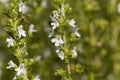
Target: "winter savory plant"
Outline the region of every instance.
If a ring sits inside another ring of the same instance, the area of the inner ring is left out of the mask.
[[[29,31],[25,31],[24,29],[25,23],[24,25],[22,24],[24,20],[23,21],[23,16],[27,13],[28,9],[28,8],[25,3],[24,1],[26,0],[9,0],[9,8],[7,12],[6,10],[6,17],[7,15],[9,19],[7,25],[5,29],[9,36],[8,37],[6,40],[7,46],[9,48],[12,50],[12,56],[13,54],[16,58],[16,62],[15,60],[10,60],[8,63],[8,67],[7,65],[6,69],[10,69],[10,70],[14,71],[15,75],[13,76],[13,80],[39,80],[40,76],[38,75],[34,76],[36,75],[31,74],[30,70],[29,69],[30,65],[31,66],[33,62],[33,60],[28,58],[27,56],[28,54],[26,46],[27,42],[26,41],[28,34],[33,34],[31,33],[38,31],[34,29],[34,25],[32,24],[30,24],[29,29]]]
[[[38,31],[37,30],[33,28],[35,27],[34,24],[30,24],[29,27],[28,31],[27,32],[25,28],[26,24],[24,22],[24,17],[27,13],[29,10],[29,9],[25,3],[28,0],[9,0],[8,3],[8,9],[5,13],[5,14],[8,18],[7,27],[6,25],[5,30],[8,34],[8,38],[6,38],[7,47],[12,50],[12,55],[15,56],[16,60],[11,60],[8,62],[8,66],[5,68],[14,72],[15,73],[12,80],[40,80],[40,75],[33,74],[31,71],[32,67],[31,66],[36,60],[29,58],[28,55],[29,55],[27,49],[27,39],[29,39],[29,35],[33,35],[31,34]],[[57,77],[59,76],[60,80],[74,80],[74,79],[71,74],[77,73],[81,74],[83,72],[83,68],[79,63],[75,64],[74,63],[75,70],[74,68],[74,73],[72,73],[71,69],[71,65],[72,59],[76,58],[78,54],[77,53],[77,47],[75,44],[76,41],[80,39],[81,35],[79,32],[79,28],[77,27],[76,22],[74,18],[72,18],[70,14],[72,9],[70,8],[69,4],[67,4],[65,0],[52,0],[53,6],[56,9],[54,10],[53,10],[50,16],[51,23],[50,24],[51,28],[48,37],[51,41],[56,49],[55,51],[60,59],[62,60],[60,61],[66,63],[65,68],[58,68],[54,74],[56,78]],[[46,7],[46,0],[43,0],[41,3],[43,7]]]
[[[66,1],[62,0],[53,0],[53,3],[56,9],[52,11],[52,14],[50,16],[51,21],[50,26],[51,24],[51,30],[48,37],[50,38],[52,43],[53,43],[56,48],[56,52],[59,58],[66,63],[66,68],[64,69],[61,68],[56,71],[55,74],[56,76],[60,76],[60,80],[73,80],[71,71],[71,60],[72,58],[76,58],[77,56],[77,52],[76,48],[77,48],[75,44],[74,44],[76,40],[78,40],[81,36],[79,32],[78,33],[79,28],[76,25],[75,19],[71,18],[70,13],[71,13],[71,9],[69,5],[64,2]],[[80,73],[83,72],[83,69],[80,64],[78,64],[74,66],[77,66],[76,71],[77,69]],[[78,68],[79,66],[79,70]]]

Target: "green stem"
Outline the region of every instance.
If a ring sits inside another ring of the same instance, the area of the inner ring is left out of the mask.
[[[68,79],[71,80],[71,73],[70,66],[70,62],[68,62],[67,65],[67,71]]]
[[[69,77],[71,73],[70,68],[70,64],[68,63],[67,65],[68,75]]]
[[[68,56],[65,61],[66,61],[67,65],[67,72],[68,80],[71,80],[71,76],[70,63]],[[64,43],[64,45],[65,55],[68,55],[67,52],[68,51],[67,46],[65,32],[63,37]]]

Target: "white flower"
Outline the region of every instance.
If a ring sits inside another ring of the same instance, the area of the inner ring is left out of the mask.
[[[54,46],[58,46],[64,43],[63,40],[62,40],[60,35],[56,35],[56,37],[52,39],[51,38],[51,42],[52,42],[56,45]]]
[[[9,69],[16,66],[16,65],[11,59],[8,63],[9,66],[5,67],[8,69]]]
[[[51,23],[51,24],[53,30],[56,29],[59,25],[59,23],[54,17],[50,16],[52,22]]]
[[[45,8],[46,6],[47,8],[47,0],[42,0],[41,5],[41,6]]]
[[[64,3],[63,5],[62,3],[61,8],[62,15],[64,18],[65,14]]]
[[[20,3],[19,4],[19,12],[23,13],[23,14],[27,12],[28,11],[28,7],[22,2]]]
[[[30,24],[29,27],[29,33],[37,32],[38,31],[34,29],[34,24]]]
[[[120,3],[118,3],[118,5],[117,10],[119,14],[120,12]]]
[[[74,19],[72,19],[68,21],[69,25],[73,27],[76,27]]]
[[[7,47],[14,46],[14,39],[10,37],[11,38],[7,38],[6,40],[7,44],[8,42]]]
[[[36,58],[35,56],[35,61],[40,61],[42,58],[42,56],[37,56]]]
[[[39,77],[41,76],[37,75],[36,75],[34,79],[35,80],[40,80]]]
[[[23,25],[20,25],[18,28],[18,34],[19,38],[24,37],[26,37],[26,33],[23,29]]]
[[[76,37],[77,35],[78,38],[82,36],[78,33],[78,29],[76,29],[74,33]]]
[[[52,13],[54,18],[57,19],[58,19],[59,16],[58,11],[54,10]]]
[[[59,23],[57,22],[52,22],[51,25],[53,30],[57,28],[59,25]]]
[[[76,58],[77,56],[76,47],[74,47],[74,49],[72,51],[72,58]]]
[[[8,0],[0,0],[1,3],[6,4],[8,3]]]
[[[64,52],[59,50],[56,50],[57,53],[59,58],[62,60],[64,60]]]
[[[25,71],[24,63],[21,63],[17,69],[15,69],[16,73],[17,71],[16,76],[19,76],[23,74],[26,74],[26,69]]]

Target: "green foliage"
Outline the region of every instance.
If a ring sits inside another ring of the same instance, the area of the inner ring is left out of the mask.
[[[13,76],[15,75],[14,70],[15,69],[7,70],[6,71],[6,67],[9,60],[13,60],[13,62],[17,63],[17,67],[19,65],[19,61],[23,62],[27,65],[29,72],[28,74],[34,74],[28,77],[32,79],[36,76],[34,75],[40,74],[40,76],[41,80],[67,80],[71,79],[71,78],[68,79],[66,63],[58,58],[58,55],[56,54],[54,44],[51,43],[51,39],[47,37],[50,30],[49,23],[50,19],[49,17],[53,10],[56,10],[62,6],[59,4],[67,3],[65,7],[66,15],[66,17],[61,19],[60,17],[59,21],[60,23],[62,28],[61,28],[55,32],[57,33],[58,32],[62,34],[66,33],[67,41],[67,46],[69,43],[69,48],[65,49],[64,49],[69,57],[70,61],[69,68],[71,71],[72,80],[120,80],[120,42],[120,12],[118,12],[118,5],[120,2],[120,0],[47,0],[47,7],[45,7],[41,6],[42,0],[23,0],[28,7],[29,7],[29,11],[26,14],[22,15],[18,13],[18,5],[21,0],[9,0],[9,2],[12,2],[10,5],[9,10],[7,6],[7,5],[2,2],[1,1],[3,0],[0,0],[0,10],[1,10],[0,15],[0,80],[12,80]],[[36,33],[30,34],[27,31],[27,38],[23,38],[19,39],[16,32],[16,28],[10,28],[17,26],[22,23],[24,26],[24,30],[28,31],[29,27],[30,24],[34,24],[37,31]],[[78,29],[79,27],[78,32],[81,34],[81,38],[79,39],[72,33],[71,32],[68,25],[67,24],[67,20],[74,18],[76,22]],[[8,36],[12,36],[11,37],[16,39],[15,45],[14,48],[7,48],[7,44],[5,40]],[[76,58],[71,59],[71,50],[74,44],[75,45],[77,46],[77,50],[76,48],[78,54]],[[27,51],[25,56],[20,54],[23,48],[24,43],[26,46]],[[25,60],[21,61],[16,58],[20,57]],[[13,6],[12,1],[14,1],[15,6]],[[19,44],[20,48],[18,49],[17,47]],[[39,60],[38,56],[42,56]],[[9,77],[5,76],[9,75]],[[17,50],[17,55],[16,53]]]

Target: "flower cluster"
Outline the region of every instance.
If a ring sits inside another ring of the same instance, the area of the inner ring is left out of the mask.
[[[9,47],[15,46],[15,40],[17,40],[16,36],[14,35],[17,34],[17,37],[20,39],[20,38],[22,38],[22,37],[26,37],[26,31],[23,30],[23,25],[22,24],[16,25],[15,27],[17,27],[15,28],[16,30],[15,30],[14,34],[12,34],[10,35],[11,37],[6,39],[7,45]],[[21,2],[18,4],[18,15],[19,13],[25,14],[28,11],[28,7],[23,2]],[[16,13],[15,12],[8,15],[15,15]],[[14,22],[15,25],[17,23],[17,21]],[[10,26],[13,26],[13,24],[10,24]],[[13,6],[10,6],[10,7],[13,7]],[[14,10],[17,10],[13,8]],[[11,28],[14,28],[14,27],[11,27]],[[14,17],[12,19],[14,19]],[[11,4],[11,3],[10,4]],[[17,6],[17,5],[16,5]],[[11,23],[11,22],[10,23]],[[12,29],[11,29],[12,30]],[[17,32],[17,33],[16,33]],[[11,35],[12,35],[12,36]]]
[[[67,43],[69,43],[71,39],[72,40],[73,36],[74,37],[76,38],[72,41],[75,41],[75,39],[82,37],[81,36],[78,31],[79,30],[76,25],[75,22],[75,20],[73,19],[67,19],[66,15],[67,9],[68,8],[67,5],[61,4],[61,8],[60,8],[57,10],[55,10],[53,11],[51,16],[50,17],[51,21],[50,26],[51,24],[51,32],[50,32],[48,37],[52,38],[51,39],[51,42],[54,43],[55,47],[57,48],[56,53],[57,53],[59,58],[62,60],[64,60],[66,55],[67,55],[66,52],[66,48],[65,50],[66,46],[65,48],[66,44],[70,45]],[[72,59],[73,58],[75,58],[77,56],[76,47],[70,48],[68,45],[67,47],[68,51],[70,51]],[[68,40],[69,38],[70,40]]]
[[[21,26],[18,26],[18,32],[17,30],[18,34],[19,39],[23,37],[26,37],[26,31],[23,30],[23,25],[19,25]],[[15,45],[15,40],[11,37],[6,39],[7,45],[7,47],[11,47]]]

